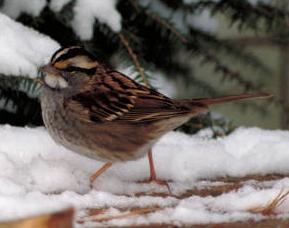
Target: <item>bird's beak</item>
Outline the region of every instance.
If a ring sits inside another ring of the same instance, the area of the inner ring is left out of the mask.
[[[68,86],[67,82],[63,77],[60,71],[55,67],[50,64],[48,64],[43,66],[38,69],[39,73],[39,77],[38,77],[42,82],[42,84],[46,85],[53,88],[65,88]]]
[[[44,79],[46,74],[50,73],[54,70],[53,69],[50,65],[50,64],[46,65],[45,65],[38,68],[38,77],[34,80],[41,84],[44,84]]]

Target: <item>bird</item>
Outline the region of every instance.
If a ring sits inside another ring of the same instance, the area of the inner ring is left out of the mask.
[[[169,187],[166,181],[159,179],[156,174],[152,153],[152,147],[162,136],[180,126],[195,116],[209,111],[209,106],[222,103],[257,98],[269,98],[270,94],[261,92],[250,94],[233,95],[214,98],[182,99],[172,99],[153,89],[139,83],[122,73],[113,69],[101,61],[98,56],[91,53],[81,46],[61,47],[52,55],[50,62],[39,69],[43,83],[43,87],[40,97],[43,121],[49,134],[55,142],[62,145],[70,150],[79,154],[106,163],[90,177],[91,184],[114,163],[135,160],[148,155],[150,168],[150,177],[146,182],[154,182]]]

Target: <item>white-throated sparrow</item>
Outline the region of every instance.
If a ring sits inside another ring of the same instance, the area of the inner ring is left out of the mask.
[[[81,47],[74,46],[67,48],[62,48],[53,55],[49,64],[40,69],[43,75],[44,86],[41,96],[41,101],[43,120],[52,138],[57,142],[77,153],[101,161],[108,162],[92,177],[92,181],[110,166],[113,162],[135,160],[149,153],[151,175],[149,180],[157,182],[151,154],[151,148],[160,137],[184,123],[194,116],[207,111],[209,105],[231,101],[271,96],[265,93],[247,94],[214,98],[178,100],[171,99],[145,86],[141,85],[119,72],[112,70],[98,60],[91,54]]]

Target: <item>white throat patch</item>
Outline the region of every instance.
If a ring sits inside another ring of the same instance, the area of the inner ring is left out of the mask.
[[[45,83],[50,87],[55,89],[57,88],[61,89],[69,87],[68,86],[68,85],[67,81],[63,78],[59,76],[48,75],[47,74],[44,78]]]

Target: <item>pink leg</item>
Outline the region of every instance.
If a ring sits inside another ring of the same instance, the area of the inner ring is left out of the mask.
[[[150,168],[150,177],[148,181],[144,181],[147,183],[153,182],[159,184],[159,185],[163,185],[166,186],[170,194],[172,194],[168,183],[165,181],[157,179],[154,163],[153,159],[152,150],[150,149],[149,153],[148,151],[148,156]]]
[[[112,166],[112,163],[108,162],[106,163],[92,175],[91,175],[90,179],[90,183],[92,184],[98,176],[99,176],[109,168]]]

